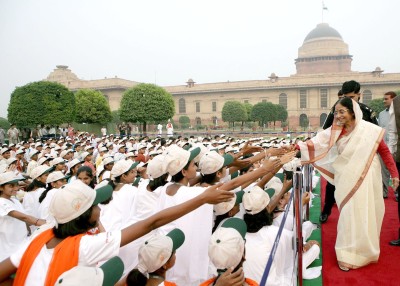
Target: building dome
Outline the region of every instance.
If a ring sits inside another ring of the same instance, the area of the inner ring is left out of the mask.
[[[306,42],[310,40],[321,38],[337,38],[342,39],[342,38],[338,31],[331,27],[326,23],[321,23],[319,24],[318,24],[316,28],[315,28],[310,32],[309,33],[304,40],[304,42]]]
[[[66,86],[68,86],[70,82],[75,81],[79,81],[79,78],[65,65],[57,65],[55,69],[49,75],[46,79],[47,81],[56,82],[63,84]]]
[[[304,40],[303,45],[298,50],[298,57],[295,61],[296,64],[297,74],[333,73],[344,72],[351,72],[351,65],[352,57],[349,53],[348,45],[343,40],[338,31],[331,27],[326,23],[319,23],[312,31],[308,33]]]

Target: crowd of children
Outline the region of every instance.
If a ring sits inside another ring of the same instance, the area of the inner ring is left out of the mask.
[[[83,133],[73,137],[12,143],[1,146],[0,155],[0,243],[0,285],[11,285],[227,285],[257,285],[260,281],[289,200],[292,180],[282,174],[283,169],[294,169],[299,166],[295,142],[286,139],[268,138],[235,139],[222,135],[211,138],[139,138],[108,135],[100,137]],[[293,273],[295,252],[293,244],[294,234],[293,217],[286,221],[266,285],[294,285]],[[320,255],[317,241],[308,241],[304,246],[304,269]],[[304,241],[316,227],[308,221],[303,224]],[[305,193],[302,201],[305,205],[310,203],[310,195]]]

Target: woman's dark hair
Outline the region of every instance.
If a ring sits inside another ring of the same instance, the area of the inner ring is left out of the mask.
[[[152,191],[156,190],[159,187],[164,186],[167,182],[166,180],[168,176],[167,172],[166,174],[163,175],[159,177],[154,179],[155,180],[150,180],[148,186],[151,190]]]
[[[114,177],[115,184],[116,183],[120,183],[121,181],[121,179],[122,175],[126,175],[132,170],[129,170],[119,176],[118,177]]]
[[[94,181],[94,178],[95,180],[92,169],[90,167],[86,166],[81,166],[78,170],[76,176],[77,177],[78,177],[80,173],[86,172],[87,174],[91,179],[91,181],[89,185],[92,188],[96,187],[94,185],[95,182]]]
[[[31,184],[30,183],[26,189],[26,192],[29,192],[39,188],[45,188],[46,186],[46,184],[39,181],[35,179],[34,179]]]
[[[224,167],[223,167],[217,171],[217,172],[209,174],[203,175],[202,173],[201,178],[201,182],[199,183],[203,183],[210,184],[210,185],[215,183],[217,177],[217,173],[222,171]]]
[[[78,163],[71,167],[68,174],[70,176],[72,176],[77,175],[73,173],[73,170],[75,170],[78,164],[83,163],[81,162]],[[79,171],[79,168],[78,169]]]
[[[214,226],[212,230],[212,232],[213,234],[218,227],[222,220],[226,219],[230,217],[229,214],[229,210],[227,213],[220,215],[216,216]]]
[[[173,182],[177,182],[181,181],[184,177],[183,173],[182,175],[182,170],[187,170],[188,170],[189,166],[191,161],[189,161],[181,171],[180,170],[177,174],[173,175],[171,181]]]
[[[44,192],[40,195],[39,199],[39,203],[41,203],[46,197],[48,192],[52,189],[54,188],[52,186],[50,182],[48,185],[47,183],[47,186]]]
[[[84,233],[93,228],[97,226],[97,222],[90,222],[90,220],[94,206],[92,206],[87,210],[83,213],[83,214],[76,218],[75,219],[63,224],[58,224],[58,228],[54,227],[53,230],[55,237],[63,239],[69,237],[69,236],[73,236]]]
[[[244,214],[244,220],[247,226],[247,232],[252,233],[258,232],[262,227],[272,225],[273,220],[273,216],[265,210],[253,215],[249,214]]]
[[[342,97],[344,98],[339,99],[335,105],[335,108],[337,104],[340,104],[348,109],[350,114],[355,118],[355,115],[353,107],[353,102],[351,98],[347,97]]]
[[[126,285],[129,286],[145,286],[147,282],[147,277],[142,274],[138,269],[134,269],[128,273],[126,280]]]
[[[201,177],[201,179],[200,183],[213,184],[215,182],[217,175],[216,177],[217,172],[213,173],[205,175],[202,174]]]

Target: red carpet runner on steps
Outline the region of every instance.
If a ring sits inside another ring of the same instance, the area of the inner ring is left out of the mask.
[[[397,214],[397,203],[394,199],[394,195],[392,190],[390,190],[389,198],[384,200],[386,209],[381,234],[381,253],[378,263],[369,265],[355,270],[351,270],[348,272],[344,272],[339,269],[337,265],[336,256],[334,248],[336,237],[338,216],[339,214],[336,204],[327,222],[322,225],[323,269],[323,286],[342,285],[361,285],[365,286],[374,285],[394,285],[392,286],[400,285],[400,280],[399,276],[400,270],[400,247],[393,247],[388,244],[389,241],[397,238],[399,225]],[[321,178],[321,185],[322,205],[324,201],[326,181]]]

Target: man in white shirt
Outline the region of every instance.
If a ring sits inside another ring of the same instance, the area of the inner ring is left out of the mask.
[[[162,125],[160,123],[157,125],[158,135],[161,136],[162,134]]]
[[[379,113],[378,122],[379,122],[379,126],[385,129],[385,135],[383,139],[386,144],[388,145],[389,141],[389,134],[388,130],[390,118],[390,111],[389,111],[391,104],[393,100],[396,95],[396,93],[389,91],[384,94],[384,96],[383,100],[385,109]],[[388,197],[388,188],[389,184],[390,176],[389,172],[382,160],[381,157],[379,157],[381,161],[382,183],[383,181],[383,197],[386,198]]]
[[[104,125],[101,129],[102,136],[106,136],[107,134],[107,130],[105,126]]]

